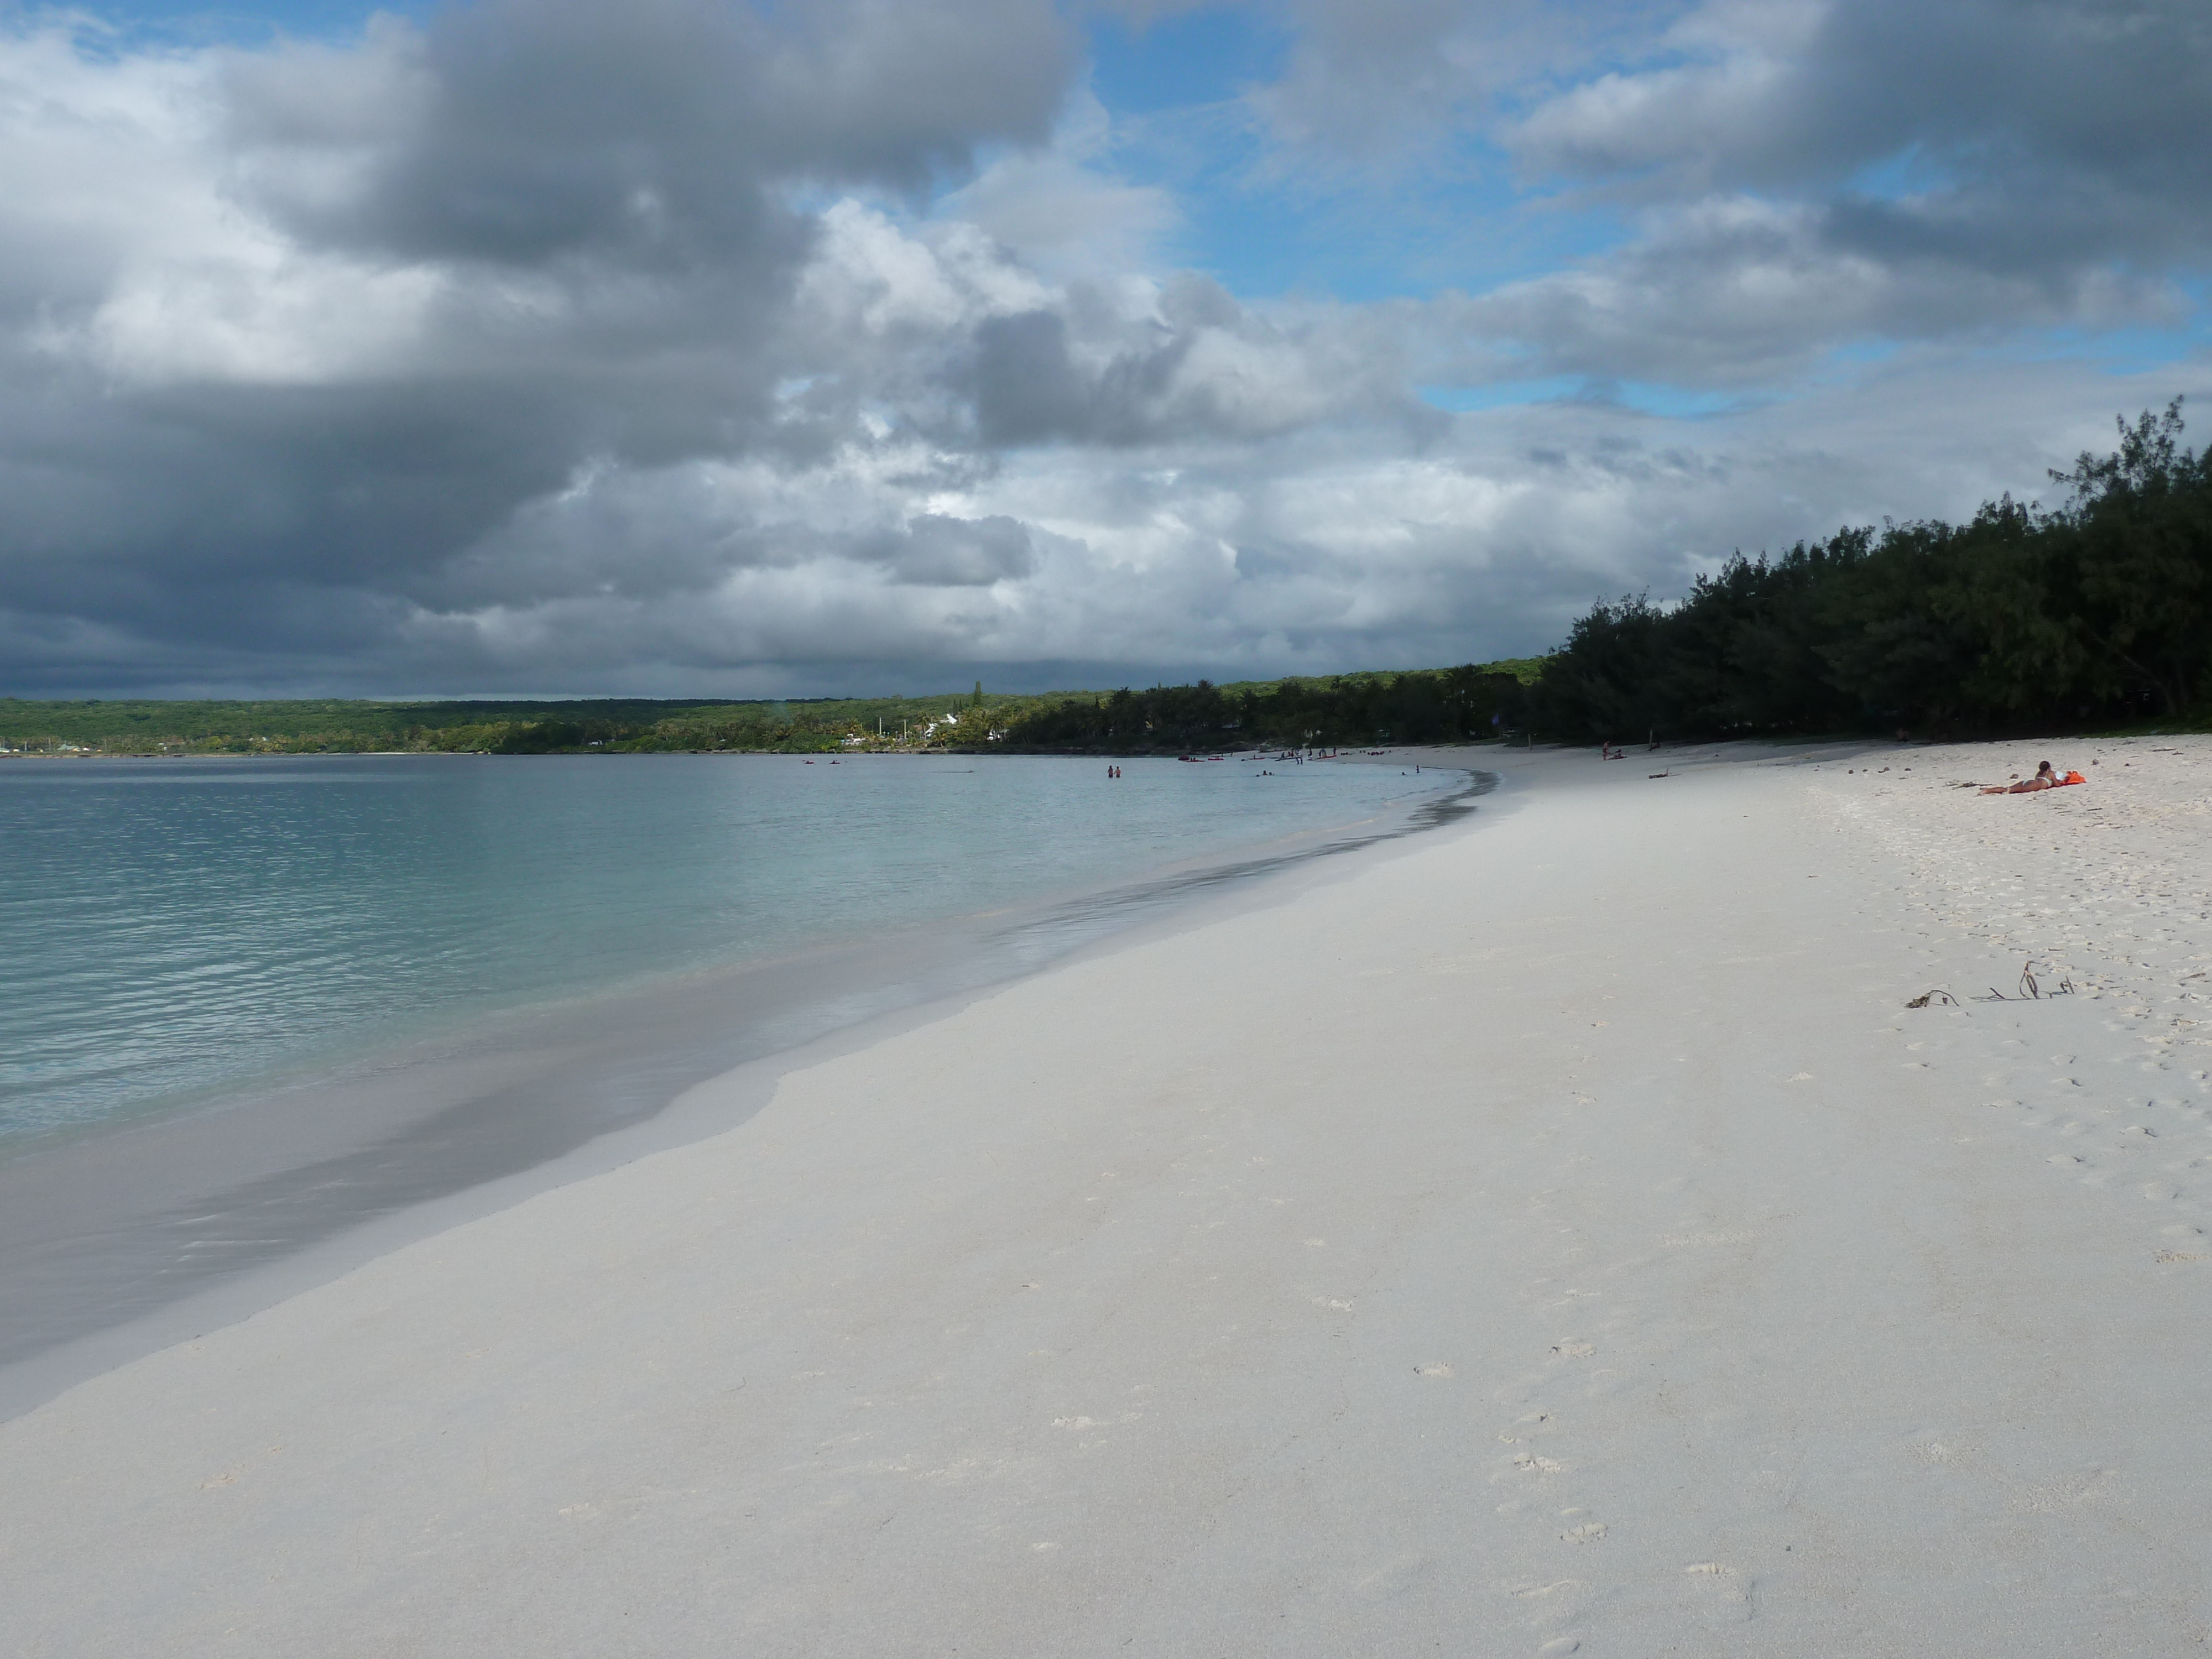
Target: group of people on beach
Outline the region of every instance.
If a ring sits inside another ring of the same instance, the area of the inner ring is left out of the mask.
[[[1984,795],[2033,793],[2062,787],[2086,784],[2086,778],[2077,770],[2070,770],[2061,777],[2050,762],[2041,762],[2034,776],[2009,785],[1983,787],[1978,793]]]

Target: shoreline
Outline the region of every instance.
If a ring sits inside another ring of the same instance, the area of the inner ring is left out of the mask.
[[[1452,766],[1470,778],[1376,821],[1359,820],[1202,855],[993,911],[908,926],[674,980],[513,1011],[447,1039],[409,1046],[183,1111],[66,1133],[0,1157],[0,1420],[82,1379],[261,1308],[406,1241],[630,1156],[630,1144],[672,1144],[657,1123],[688,1091],[742,1073],[763,1088],[798,1054],[849,1042],[930,1009],[945,1010],[1230,889],[1450,823],[1486,791],[1476,768]],[[743,1114],[672,1132],[695,1137],[731,1127]]]
[[[24,1655],[562,1650],[1024,1655],[1397,1653],[2181,1652],[2212,1637],[2202,1547],[2212,1531],[2212,1382],[2191,1339],[2212,1313],[2212,741],[2080,744],[2093,787],[1990,799],[1966,787],[2058,748],[1746,750],[1662,771],[1539,750],[1512,768],[1480,821],[1259,882],[762,1077],[714,1079],[673,1109],[736,1126],[573,1179],[404,1245],[244,1321],[105,1373],[0,1428],[0,1577]],[[1973,1000],[1977,982],[2008,988],[2032,949],[2082,988],[2050,1000]]]

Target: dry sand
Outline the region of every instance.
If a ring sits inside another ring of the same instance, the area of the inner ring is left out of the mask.
[[[2212,1024],[2212,741],[1784,755],[1506,757],[1508,783],[1472,823],[1346,860],[1071,962],[852,1052],[799,1066],[750,1121],[417,1242],[245,1321],[114,1370],[0,1428],[0,1651],[42,1655],[2069,1655],[2194,1652],[2211,1631]],[[2043,755],[2090,773],[2090,787],[2000,800],[1949,786],[2030,769]],[[2005,1002],[2029,957],[2051,1000]]]

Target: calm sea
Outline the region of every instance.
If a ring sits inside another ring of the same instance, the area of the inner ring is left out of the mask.
[[[1358,823],[1461,781],[1458,774],[1404,777],[1392,766],[1133,761],[1111,782],[1103,762],[1036,758],[682,757],[386,757],[0,764],[0,1150],[193,1106],[533,1006],[592,997],[931,921],[1030,903],[1294,836]]]

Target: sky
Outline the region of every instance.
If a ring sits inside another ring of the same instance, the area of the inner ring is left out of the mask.
[[[2198,0],[1261,0],[1224,5],[1144,0],[464,0],[374,10],[337,0],[246,0],[222,8],[138,3],[0,9],[0,696],[777,696],[1091,687],[1456,664],[1543,652],[1601,597],[1674,598],[1719,562],[1863,523],[1964,515],[1997,494],[2057,500],[2047,471],[2112,444],[2114,417],[2206,392],[2212,248],[2212,9]]]

